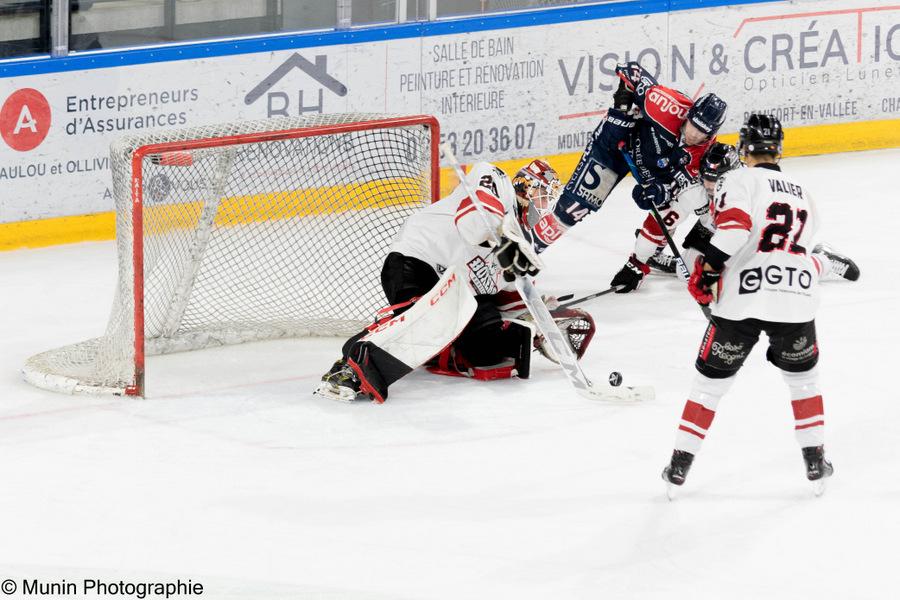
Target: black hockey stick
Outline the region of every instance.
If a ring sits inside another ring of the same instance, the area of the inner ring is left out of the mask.
[[[605,290],[588,295],[574,300],[567,301],[574,297],[574,294],[568,294],[561,296],[556,300],[560,301],[566,301],[559,304],[559,308],[565,308],[576,305],[595,298],[600,297],[618,290],[620,286],[612,286]]]
[[[672,252],[676,263],[677,270],[681,278],[686,282],[690,279],[690,273],[666,225],[662,219],[655,205],[651,201],[650,206],[650,210],[653,216],[660,228],[666,240],[667,245]],[[638,184],[643,184],[642,180],[635,164],[632,158],[625,148],[625,141],[620,141],[618,148],[629,168],[633,177]],[[711,321],[712,319],[711,310],[709,306],[699,305],[701,310],[706,318]]]
[[[676,245],[658,211],[655,205],[651,201],[650,206],[650,211],[661,229],[669,248],[672,252],[676,263],[677,270],[681,278],[685,281],[690,280],[690,273]],[[643,184],[642,180],[635,164],[625,147],[625,142],[621,141],[618,146],[621,153],[630,170],[633,177],[638,184]]]

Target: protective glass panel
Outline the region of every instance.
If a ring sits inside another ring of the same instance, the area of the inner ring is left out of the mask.
[[[50,43],[50,0],[8,0],[0,2],[0,59],[29,56],[49,53]]]

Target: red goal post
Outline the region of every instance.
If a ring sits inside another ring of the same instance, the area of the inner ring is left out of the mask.
[[[439,126],[435,117],[364,114],[343,114],[235,123],[131,136],[114,143],[111,149],[119,257],[119,285],[105,336],[39,354],[27,360],[23,373],[30,383],[59,392],[144,395],[145,356],[256,340],[307,335],[347,335],[359,329],[384,301],[377,275],[388,247],[408,215],[439,197]]]

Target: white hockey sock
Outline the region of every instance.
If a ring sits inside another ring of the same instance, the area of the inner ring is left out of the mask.
[[[833,267],[833,263],[826,255],[819,253],[815,253],[810,255],[813,261],[816,265],[819,272],[819,279],[823,280],[832,273]]]
[[[715,415],[715,411],[719,401],[732,385],[737,375],[722,379],[713,379],[697,372],[689,396],[684,408],[676,435],[674,449],[697,454]]]
[[[817,446],[824,444],[824,410],[822,397],[818,384],[818,377],[817,366],[808,371],[797,373],[782,371],[782,375],[789,388],[791,401],[795,422],[795,433],[797,440],[801,447]]]

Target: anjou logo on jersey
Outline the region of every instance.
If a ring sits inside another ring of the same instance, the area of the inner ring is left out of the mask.
[[[535,226],[534,231],[537,238],[545,245],[549,245],[555,242],[563,233],[555,216],[551,214],[543,217]],[[570,209],[576,207],[574,204]],[[587,212],[585,208],[585,213]]]
[[[676,116],[680,119],[684,119],[687,113],[688,107],[681,103],[679,101],[663,91],[657,88],[650,91],[647,98],[659,111]]]
[[[765,268],[758,267],[741,271],[739,278],[740,283],[739,290],[739,295],[754,293],[760,290],[763,282],[773,286],[785,284],[789,287],[799,286],[802,290],[808,290],[812,283],[812,275],[810,271],[793,267],[784,267],[777,265],[771,265]]]

